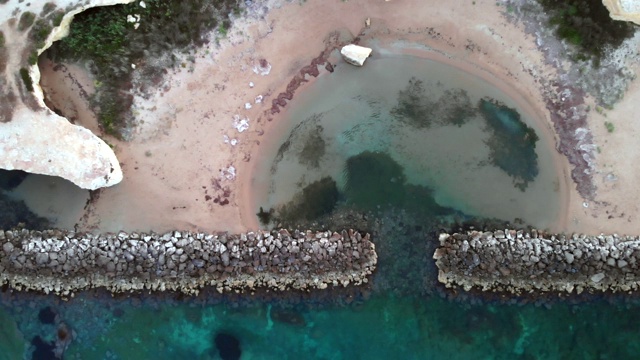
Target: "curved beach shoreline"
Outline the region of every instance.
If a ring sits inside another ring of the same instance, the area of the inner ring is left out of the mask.
[[[522,64],[522,58],[517,58],[523,68],[517,73],[509,56],[501,62],[494,60],[502,56],[503,50],[489,39],[466,39],[465,46],[456,43],[452,38],[446,39],[440,34],[446,34],[449,29],[436,30],[432,27],[412,28],[409,23],[406,28],[391,30],[395,24],[386,19],[371,17],[371,27],[364,26],[352,35],[360,44],[374,49],[373,57],[385,56],[408,55],[442,63],[484,80],[510,97],[530,118],[537,122],[537,126],[541,131],[540,136],[553,146],[557,143],[558,139],[554,131],[535,77],[524,71],[524,67],[531,64]],[[568,220],[567,216],[570,197],[577,194],[573,188],[570,172],[570,165],[564,155],[552,150],[555,170],[559,177],[559,185],[557,190],[559,207],[558,218],[548,227],[552,231],[565,231]],[[256,165],[250,168],[251,175],[242,179],[244,200],[241,210],[243,221],[254,227],[258,226],[255,215],[257,208],[254,194],[269,191],[265,188],[256,188],[256,184],[252,182],[256,175]],[[265,130],[265,134],[289,131],[286,125],[269,123]],[[334,52],[329,62],[334,66],[349,66]],[[319,77],[333,75],[323,69],[323,64],[319,64]],[[298,91],[304,91],[304,87],[309,86],[314,82],[315,78],[307,76],[308,83],[304,83]],[[289,109],[285,107],[282,112],[277,114],[278,118],[287,119]],[[272,143],[278,136],[265,140]],[[342,20],[335,20],[336,24]],[[276,117],[273,122],[278,122]]]
[[[261,160],[261,148],[279,131],[279,119],[287,117],[287,106],[280,106],[280,113],[272,114],[272,104],[275,99],[289,98],[292,80],[298,76],[295,92],[304,92],[314,82],[314,76],[299,77],[301,70],[312,75],[331,76],[324,64],[317,65],[319,55],[339,41],[350,41],[357,37],[364,45],[442,62],[484,79],[512,97],[523,110],[539,121],[540,135],[559,148],[560,141],[545,105],[543,81],[555,78],[558,72],[546,62],[534,39],[519,25],[509,22],[501,13],[505,9],[492,2],[477,1],[475,4],[462,7],[440,2],[423,7],[419,1],[372,2],[362,0],[330,3],[310,0],[301,4],[272,0],[258,5],[253,3],[243,17],[235,20],[234,25],[224,39],[218,39],[196,52],[194,63],[166,74],[164,81],[154,93],[138,94],[133,107],[138,121],[131,141],[108,140],[113,144],[125,174],[125,181],[115,187],[100,190],[87,205],[82,215],[58,213],[58,226],[75,227],[80,231],[166,231],[173,229],[212,231],[226,230],[235,233],[258,228],[254,194],[266,189],[254,189],[253,182],[256,162]],[[554,232],[633,232],[637,227],[631,222],[610,222],[604,216],[594,219],[609,210],[603,205],[583,208],[584,201],[571,177],[573,167],[563,154],[554,152],[556,171],[560,177],[558,193],[561,207],[557,221],[547,230]],[[347,66],[334,51],[327,59],[334,66]],[[622,193],[622,189],[606,189],[605,195]],[[238,126],[243,119],[249,127]],[[371,27],[365,25],[365,20],[370,18]],[[326,41],[333,35],[334,44]]]

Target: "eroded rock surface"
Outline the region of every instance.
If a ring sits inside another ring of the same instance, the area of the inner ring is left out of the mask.
[[[17,169],[32,173],[62,177],[85,189],[95,189],[116,184],[122,180],[122,172],[118,161],[113,151],[104,141],[87,129],[71,124],[68,120],[53,113],[44,103],[42,90],[39,85],[40,73],[37,65],[32,64],[31,57],[44,51],[55,41],[65,36],[68,32],[69,25],[74,15],[90,7],[132,2],[132,0],[93,0],[82,4],[78,2],[65,0],[52,1],[35,0],[26,4],[16,1],[3,5],[0,20],[3,42],[0,48],[0,95],[5,106],[0,106],[0,168],[11,170]],[[34,25],[21,26],[20,17],[28,11],[35,15],[35,24],[38,20],[49,21],[53,20],[40,18],[46,3],[65,12],[59,26],[53,28],[39,48],[35,48],[33,36],[30,32]]]
[[[611,18],[615,20],[629,21],[640,25],[640,1],[636,0],[603,0],[604,5],[606,6],[610,13]]]
[[[0,124],[0,167],[9,170],[23,170],[27,172],[62,177],[85,189],[95,189],[116,184],[122,180],[122,172],[116,156],[110,147],[99,138],[85,128],[71,124],[68,120],[57,115],[47,110],[36,112],[23,107],[13,114],[13,119],[9,122]]]

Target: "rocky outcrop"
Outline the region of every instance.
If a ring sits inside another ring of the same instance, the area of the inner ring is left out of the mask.
[[[176,231],[163,234],[148,233],[84,234],[58,230],[36,231],[21,230],[0,231],[0,283],[7,283],[17,290],[31,290],[56,293],[65,296],[83,289],[104,287],[114,292],[124,292],[136,290],[179,291],[189,294],[196,294],[205,286],[215,288],[219,293],[251,291],[259,288],[276,291],[322,289],[332,286],[342,287],[367,283],[378,262],[375,247],[368,235],[352,231],[332,232],[294,232],[290,234],[287,230],[250,232],[238,235],[183,232]]]
[[[438,280],[448,287],[460,287],[466,290],[474,289],[520,294],[534,292],[575,292],[579,294],[585,291],[634,291],[640,289],[640,238],[614,235],[587,236],[583,235],[559,236],[511,230],[501,230],[493,232],[484,232],[472,231],[465,234],[440,234],[440,244],[433,256],[439,271]]]
[[[62,177],[85,189],[95,189],[116,184],[122,180],[121,168],[113,151],[105,142],[85,128],[71,124],[68,120],[53,113],[44,103],[42,90],[39,85],[40,73],[37,65],[28,65],[25,54],[29,54],[34,45],[28,35],[28,31],[22,32],[15,26],[9,25],[9,20],[15,17],[12,8],[4,8],[0,17],[0,27],[4,35],[4,72],[0,73],[0,93],[4,99],[11,99],[12,106],[0,107],[0,168],[11,170],[17,169],[32,173]],[[69,1],[30,1],[30,7],[35,13],[39,13],[45,3],[52,3],[61,9],[65,9],[65,14],[59,26],[53,28],[41,48],[36,49],[39,55],[55,42],[66,35],[74,15],[91,7],[133,2],[130,0],[93,0],[69,10]],[[16,10],[20,13],[21,5],[15,1]],[[29,77],[30,81],[20,79]]]
[[[121,181],[123,176],[119,163],[112,149],[103,141],[85,128],[71,124],[68,120],[57,115],[47,110],[36,112],[23,107],[14,113],[12,121],[5,123],[0,123],[0,167],[9,170],[22,170],[27,172],[62,177],[85,189],[95,189],[115,184]]]
[[[345,46],[341,50],[341,54],[346,62],[358,66],[363,66],[366,59],[371,55],[372,49],[364,47],[358,45],[350,44]]]
[[[605,5],[609,12],[611,18],[615,20],[628,21],[640,24],[640,1],[636,0],[603,0],[603,4]]]

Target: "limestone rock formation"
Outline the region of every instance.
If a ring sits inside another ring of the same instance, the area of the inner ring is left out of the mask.
[[[366,59],[371,55],[372,49],[352,44],[344,46],[341,50],[341,55],[343,56],[344,60],[351,64],[358,66],[363,66]]]
[[[615,20],[629,21],[640,25],[640,0],[603,0],[603,3],[609,11],[611,18]]]
[[[44,103],[42,90],[39,85],[40,73],[37,65],[30,65],[24,55],[35,51],[40,54],[68,33],[69,26],[74,15],[91,7],[127,3],[134,0],[90,0],[83,5],[67,0],[48,1],[42,0],[34,0],[29,3],[29,9],[42,9],[46,2],[66,11],[60,25],[52,29],[41,48],[34,49],[34,44],[28,35],[28,28],[20,30],[13,22],[27,9],[18,2],[14,2],[0,12],[0,30],[2,31],[3,43],[0,47],[0,123],[0,167],[8,170],[19,169],[27,172],[62,177],[85,189],[95,189],[116,184],[122,180],[122,171],[113,150],[103,141],[87,129],[71,124],[68,120],[53,113]]]
[[[99,138],[85,128],[71,124],[68,120],[47,110],[36,112],[26,108],[21,108],[13,114],[13,119],[6,123],[0,123],[0,168],[12,170],[17,169],[28,172],[62,177],[85,189],[95,189],[115,184],[121,181],[123,176],[117,159],[111,148]]]

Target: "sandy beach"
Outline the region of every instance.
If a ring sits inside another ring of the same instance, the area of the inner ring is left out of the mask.
[[[169,73],[156,91],[136,98],[134,111],[138,122],[129,141],[122,142],[106,137],[107,141],[114,146],[124,172],[123,183],[98,191],[80,219],[74,220],[80,230],[116,231],[120,230],[163,231],[176,228],[189,230],[238,232],[258,228],[255,205],[251,180],[264,143],[277,128],[278,119],[286,116],[286,107],[280,113],[272,114],[273,100],[283,93],[301,70],[312,63],[328,46],[325,40],[337,32],[343,40],[358,37],[361,44],[385,51],[415,55],[444,62],[480,77],[512,96],[519,106],[541,122],[542,135],[555,145],[558,140],[545,104],[539,79],[556,77],[555,69],[545,64],[533,38],[499,14],[506,9],[493,1],[477,1],[466,6],[438,1],[427,6],[421,1],[323,1],[285,2],[272,0],[252,6],[247,18],[236,20],[228,35],[199,50],[193,63],[186,61],[181,68]],[[585,204],[570,176],[572,167],[565,156],[556,152],[555,166],[562,179],[557,193],[563,208],[551,231],[639,233],[640,222],[634,222],[640,189],[632,185],[636,170],[626,165],[634,155],[632,141],[637,130],[631,121],[616,123],[616,132],[609,134],[603,124],[603,115],[591,112],[589,118],[596,141],[601,149],[595,179],[598,189],[597,203]],[[607,119],[622,119],[638,106],[632,99],[640,89],[636,81],[622,102],[613,111],[606,110]],[[334,52],[329,61],[335,66],[348,66]],[[308,74],[296,92],[303,91],[314,82]],[[324,66],[318,66],[319,76],[331,76]],[[91,124],[92,120],[80,119],[87,113],[83,112],[77,121]],[[69,67],[66,71],[81,73],[82,69]],[[91,81],[83,91],[91,92]],[[367,18],[372,22],[370,27],[364,26]]]

